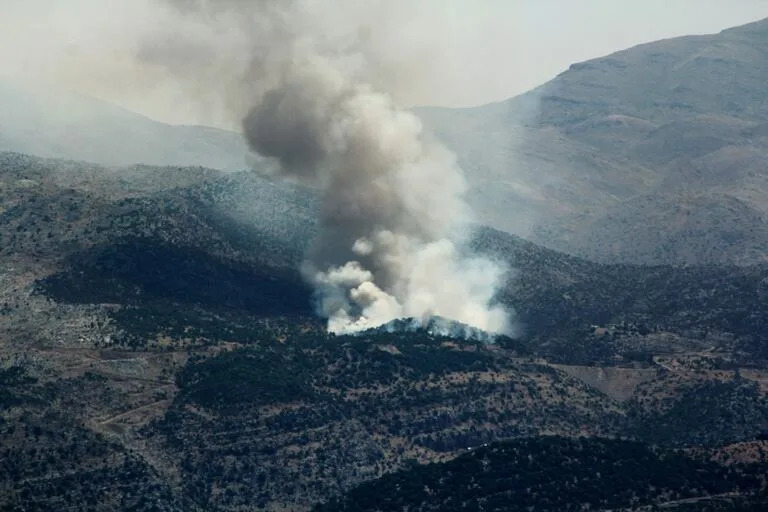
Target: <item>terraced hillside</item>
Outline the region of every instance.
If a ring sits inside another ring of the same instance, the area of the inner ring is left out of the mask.
[[[516,311],[521,336],[482,343],[414,330],[392,332],[382,329],[358,337],[330,336],[312,313],[312,295],[298,277],[297,264],[313,233],[316,204],[310,191],[278,184],[249,173],[227,175],[206,169],[137,167],[117,169],[5,153],[0,156],[0,349],[3,381],[0,432],[5,456],[0,476],[0,503],[30,510],[50,508],[164,510],[308,510],[369,480],[423,463],[448,461],[485,443],[546,435],[615,437],[703,451],[722,463],[723,443],[752,442],[768,431],[768,371],[766,367],[766,267],[644,267],[599,265],[548,250],[497,231],[478,230],[474,245],[516,268],[498,298]]]

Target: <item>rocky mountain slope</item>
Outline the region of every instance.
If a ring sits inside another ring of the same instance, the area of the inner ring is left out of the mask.
[[[0,504],[33,511],[52,508],[162,510],[304,510],[343,494],[363,482],[423,463],[448,461],[485,443],[544,435],[618,437],[674,448],[696,449],[722,464],[727,443],[751,443],[768,429],[768,288],[768,266],[654,267],[597,264],[552,251],[492,229],[479,229],[472,244],[515,268],[498,299],[516,310],[521,336],[515,339],[501,337],[491,344],[416,331],[373,331],[359,337],[329,336],[312,313],[311,294],[297,275],[297,263],[313,234],[316,203],[311,192],[246,173],[226,174],[208,169],[140,166],[117,169],[3,152],[0,156],[0,419],[0,447]],[[752,501],[761,484],[728,491]],[[585,465],[601,449],[599,443],[583,449]],[[669,495],[694,496],[671,482]]]
[[[768,19],[712,35],[682,37],[647,44],[574,65],[541,87],[508,101],[469,109],[420,109],[419,114],[439,137],[458,153],[472,186],[471,196],[482,222],[560,250],[601,261],[658,264],[751,263],[765,261],[768,244],[768,98],[765,83],[768,72]]]
[[[601,262],[656,264],[748,264],[765,262],[768,243],[768,102],[765,83],[768,72],[768,19],[712,35],[682,37],[645,44],[601,58],[575,64],[549,82],[525,94],[503,102],[468,109],[416,108],[427,127],[456,152],[470,184],[469,198],[480,222],[558,250]],[[167,126],[97,100],[0,81],[0,149],[119,166],[140,162],[157,165],[198,165],[229,170],[245,168],[246,150],[238,134],[204,127]]]

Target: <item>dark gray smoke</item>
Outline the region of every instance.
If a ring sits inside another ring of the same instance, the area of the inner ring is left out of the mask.
[[[320,231],[302,269],[305,277],[316,288],[319,312],[329,319],[329,329],[334,332],[352,332],[384,324],[396,318],[413,317],[425,321],[437,315],[492,332],[504,332],[508,327],[508,314],[492,300],[504,273],[502,268],[487,259],[466,256],[460,249],[471,213],[463,199],[465,181],[452,153],[423,134],[420,121],[412,114],[397,107],[388,95],[374,90],[365,80],[365,57],[352,46],[339,46],[309,29],[302,3],[214,1],[176,1],[173,6],[196,24],[241,33],[242,84],[222,84],[222,94],[243,95],[231,99],[233,104],[251,104],[243,120],[244,137],[255,152],[274,161],[277,175],[315,185],[322,196]],[[156,42],[147,54],[161,61],[165,50]],[[184,39],[177,39],[174,45],[184,44]]]

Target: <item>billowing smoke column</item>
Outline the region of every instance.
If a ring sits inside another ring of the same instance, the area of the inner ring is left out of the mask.
[[[266,92],[258,105],[252,108],[243,122],[245,136],[253,151],[278,160],[281,174],[318,186],[322,195],[321,229],[305,262],[303,273],[316,289],[321,313],[329,319],[329,329],[340,334],[377,326],[397,318],[408,317],[427,319],[435,314],[492,332],[504,332],[508,316],[500,306],[490,305],[503,274],[502,269],[490,261],[461,255],[455,240],[464,229],[469,211],[462,197],[466,185],[452,153],[423,135],[420,121],[412,114],[397,108],[387,95],[373,91],[367,84],[351,82],[325,58],[310,54],[297,54],[276,87]]]
[[[244,54],[242,75],[228,81],[240,85],[228,88],[226,101],[233,105],[252,104],[243,121],[244,135],[252,150],[277,162],[277,175],[317,187],[323,201],[318,234],[304,262],[302,273],[315,288],[319,313],[328,318],[328,329],[337,333],[349,333],[377,326],[398,318],[412,317],[424,322],[436,315],[495,333],[507,331],[508,315],[501,306],[492,304],[495,292],[505,271],[491,261],[466,254],[462,240],[471,214],[462,198],[466,184],[453,154],[423,134],[420,121],[412,114],[396,107],[390,97],[365,83],[365,52],[356,47],[360,41],[339,48],[327,34],[304,34],[315,20],[307,20],[301,2],[172,0],[173,7],[193,22],[194,36],[188,44],[178,37],[145,48],[145,58],[161,62],[182,79],[196,74],[185,64],[190,58],[203,59],[201,70],[218,63],[210,57],[223,52],[199,51],[205,38],[200,26],[229,23],[212,31],[216,41],[225,37],[231,47]]]

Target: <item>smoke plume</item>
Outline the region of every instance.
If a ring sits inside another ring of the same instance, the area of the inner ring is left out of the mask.
[[[418,117],[397,107],[389,95],[375,90],[364,77],[376,65],[367,60],[364,39],[354,32],[343,43],[326,34],[312,33],[304,4],[269,1],[250,3],[234,1],[213,2],[180,0],[173,4],[182,14],[206,25],[232,23],[226,28],[244,35],[247,40],[236,45],[239,50],[247,49],[247,55],[238,57],[243,67],[233,104],[251,104],[243,116],[243,133],[251,149],[274,163],[270,168],[276,176],[316,186],[322,200],[318,235],[305,259],[301,273],[315,287],[319,313],[328,319],[328,330],[341,334],[378,326],[397,318],[414,317],[424,322],[436,315],[492,332],[505,332],[508,320],[507,312],[492,301],[505,270],[491,261],[469,255],[463,242],[472,215],[462,197],[467,185],[452,153],[424,133]],[[162,63],[168,46],[155,44],[144,54]],[[173,39],[176,53],[184,39]]]

